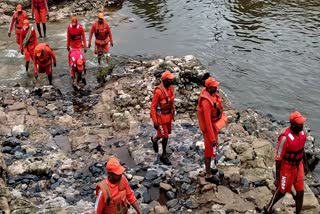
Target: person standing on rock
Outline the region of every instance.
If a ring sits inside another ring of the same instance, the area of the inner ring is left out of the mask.
[[[206,181],[214,183],[219,183],[219,179],[214,174],[218,173],[217,169],[211,169],[211,159],[216,157],[216,149],[218,145],[218,134],[219,130],[223,128],[226,124],[227,120],[227,116],[223,112],[223,105],[222,100],[217,92],[217,88],[221,83],[210,77],[205,80],[205,87],[201,91],[198,101],[197,111],[198,117],[199,126],[203,134],[205,151],[204,152],[204,159],[206,174]]]
[[[46,23],[48,18],[49,20],[49,11],[48,7],[47,2],[46,0],[32,0],[31,3],[32,10],[31,8],[32,16],[33,19],[35,15],[35,20],[40,38],[42,38],[40,23],[42,23],[43,29],[44,37],[46,37]]]
[[[153,144],[153,148],[156,153],[159,153],[158,142],[162,138],[161,144],[162,142],[162,154],[160,160],[163,164],[167,165],[171,165],[171,163],[167,156],[166,149],[167,147],[169,134],[171,134],[172,122],[174,115],[174,96],[173,83],[175,76],[169,71],[164,71],[161,76],[161,83],[155,88],[151,104],[150,112],[150,116],[152,119],[154,127],[157,131],[157,135],[150,137]]]
[[[26,72],[28,72],[30,60],[30,57],[33,61],[34,59],[34,52],[35,48],[38,43],[38,41],[36,33],[34,27],[29,23],[28,19],[25,19],[23,22],[23,27],[21,31],[20,38],[20,48],[21,54],[24,54],[25,56],[26,64],[25,62]]]
[[[55,68],[56,66],[56,57],[53,51],[49,46],[49,45],[45,43],[41,43],[37,45],[34,52],[34,73],[36,81],[38,81],[39,72],[40,73],[46,73],[48,78],[49,84],[52,85],[52,61]]]
[[[71,69],[71,71],[70,72],[72,85],[78,88],[79,86],[80,80],[82,80],[83,84],[86,85],[86,76],[85,59],[84,55],[81,50],[77,49],[72,49],[69,53],[69,65]],[[75,75],[77,76],[76,80],[76,84],[75,81]]]
[[[95,36],[95,49],[94,53],[98,55],[98,62],[100,66],[101,61],[101,57],[104,55],[108,64],[109,64],[109,57],[110,57],[108,44],[110,43],[113,48],[113,40],[111,30],[108,24],[104,18],[104,14],[99,12],[98,16],[98,20],[96,20],[93,24],[90,32],[88,49],[89,47],[90,49],[93,33]]]
[[[14,25],[15,25],[16,43],[20,46],[20,37],[21,31],[23,27],[23,21],[26,19],[28,19],[28,16],[25,10],[23,10],[21,5],[19,3],[16,7],[16,12],[13,14],[11,22],[9,26],[8,35],[8,37],[11,37],[11,33]]]
[[[102,181],[97,184],[96,191],[96,199],[94,211],[94,214],[128,214],[128,203],[131,204],[138,214],[142,214],[142,212],[139,203],[136,198],[133,191],[131,189],[127,180],[123,174],[125,170],[120,164],[116,158],[112,158],[106,163],[106,168],[108,176]]]
[[[84,48],[84,53],[86,53],[87,49],[87,47],[84,29],[83,29],[82,25],[78,23],[77,18],[78,17],[73,16],[71,20],[71,24],[68,26],[67,31],[67,50],[69,51],[72,49],[77,49],[82,50],[80,49]]]
[[[300,214],[302,209],[304,193],[304,171],[303,158],[305,157],[304,148],[306,141],[307,136],[303,129],[303,125],[306,120],[297,110],[289,116],[290,126],[279,136],[275,160],[276,158],[276,173],[275,186],[277,187],[276,191],[271,200],[267,208],[265,208],[265,213],[272,213],[272,208],[276,202],[282,198],[286,193],[293,193],[292,188],[293,186],[296,193],[292,195],[296,204],[296,214]]]

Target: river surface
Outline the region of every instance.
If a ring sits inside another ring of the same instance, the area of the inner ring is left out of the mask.
[[[111,50],[111,54],[118,55],[134,56],[138,55],[147,56],[183,55],[192,54],[199,58],[207,67],[213,76],[221,82],[221,86],[226,92],[237,108],[252,108],[267,114],[272,114],[276,119],[286,120],[291,111],[298,110],[308,118],[308,123],[317,138],[320,132],[320,109],[318,104],[320,97],[320,35],[320,0],[188,0],[131,0],[125,2],[121,9],[115,11],[111,16],[128,17],[127,21],[112,26],[115,46]],[[5,41],[9,44],[9,49],[0,50],[0,84],[12,85],[16,82],[22,82],[26,85],[32,85],[31,77],[27,78],[23,65],[24,61],[22,56],[17,52],[14,37],[6,38],[7,26],[0,28],[0,40]],[[48,24],[49,32],[47,40],[55,49],[58,59],[58,65],[55,82],[57,86],[70,90],[67,57],[65,32],[69,19],[62,22],[52,22]],[[89,69],[97,68],[97,61],[91,50],[86,55]],[[92,19],[82,17],[80,22],[86,26],[87,36]],[[91,76],[92,85],[95,79]]]

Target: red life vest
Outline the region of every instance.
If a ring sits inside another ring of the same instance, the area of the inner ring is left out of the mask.
[[[201,100],[205,99],[209,101],[211,105],[211,113],[212,117],[210,118],[215,129],[219,130],[223,128],[226,124],[227,122],[227,118],[226,114],[223,113],[223,108],[222,101],[219,95],[216,92],[212,97],[209,93],[206,89],[207,88],[203,88],[201,92],[198,100],[197,111],[199,126],[203,133],[204,132],[205,132],[207,128],[205,122],[206,119],[210,119],[204,117],[204,112],[201,105]]]
[[[72,49],[70,52],[70,65],[76,67],[77,65],[77,61],[79,58],[83,60],[85,63],[85,58],[83,54],[80,50],[76,49]]]
[[[99,24],[97,19],[97,21],[95,23],[95,39],[96,37],[95,43],[101,45],[103,45],[108,44],[109,40],[109,34],[106,28],[107,28],[108,25],[105,20],[104,20],[102,24]]]
[[[16,31],[15,30],[16,33],[20,33],[23,26],[23,22],[26,18],[27,20],[27,15],[26,11],[23,10],[21,14],[20,14],[16,11],[13,16],[14,16],[15,22],[15,29]]]
[[[123,175],[118,185],[118,188],[119,192],[116,196],[112,198],[111,197],[110,191],[106,182],[108,181],[104,180],[98,183],[96,188],[96,192],[100,192],[98,191],[101,190],[104,197],[106,199],[105,204],[103,211],[104,214],[127,214],[128,212],[128,205],[126,193],[126,190],[124,186],[124,179],[126,179]]]
[[[33,0],[33,4],[36,9],[44,9],[45,7],[45,0]]]
[[[170,92],[168,95],[167,90],[164,86],[163,83],[160,83],[156,88],[155,90],[160,89],[162,93],[162,95],[159,102],[157,110],[162,112],[160,113],[163,114],[173,114],[174,104],[174,95],[173,88],[171,85],[168,89]],[[170,97],[169,95],[170,93]]]
[[[71,26],[73,25],[71,23],[68,28],[68,31],[70,35],[70,40],[73,41],[81,41],[82,39],[82,33],[80,24],[76,24],[78,25],[75,27]]]
[[[290,128],[287,128],[284,133],[283,133],[278,137],[286,137],[287,145],[285,153],[283,157],[283,160],[287,163],[291,165],[298,165],[303,158],[304,154],[304,148],[307,136],[306,135],[304,131],[299,132],[299,136],[292,134]]]

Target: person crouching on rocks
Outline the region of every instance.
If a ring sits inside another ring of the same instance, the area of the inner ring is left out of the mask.
[[[205,151],[204,152],[204,159],[206,174],[206,181],[218,184],[220,179],[213,175],[219,171],[216,169],[211,169],[211,159],[216,157],[216,150],[218,143],[218,134],[219,130],[225,126],[227,122],[227,116],[223,112],[223,105],[222,100],[217,92],[217,88],[220,83],[210,76],[205,82],[205,86],[202,90],[198,99],[198,103],[197,110],[199,126],[203,134]]]
[[[154,126],[157,131],[156,136],[152,136],[151,139],[153,146],[154,151],[157,153],[159,152],[158,143],[159,140],[162,139],[161,144],[162,142],[162,148],[163,152],[160,158],[161,162],[166,165],[171,165],[171,163],[167,156],[166,149],[168,141],[169,134],[171,134],[172,122],[174,115],[174,92],[173,87],[174,75],[169,71],[165,71],[161,77],[161,82],[155,89],[153,95],[151,106],[150,113]]]
[[[275,185],[277,189],[272,198],[267,208],[265,208],[265,213],[273,213],[272,208],[276,202],[282,198],[286,193],[293,193],[292,188],[294,187],[296,194],[292,194],[296,204],[296,214],[300,214],[302,209],[304,193],[304,170],[303,159],[305,158],[305,154],[304,149],[307,137],[306,133],[303,130],[303,125],[306,120],[299,112],[296,111],[291,114],[289,118],[290,122],[290,126],[279,136],[275,160],[276,158],[276,174]]]
[[[85,59],[84,55],[81,50],[76,49],[72,49],[69,53],[69,65],[71,69],[70,73],[71,77],[71,81],[72,85],[78,88],[80,88],[79,87],[80,79],[85,86],[86,84],[86,74]]]
[[[102,181],[97,184],[96,191],[96,200],[95,205],[94,214],[128,214],[128,203],[131,204],[138,214],[142,214],[139,203],[136,198],[133,191],[131,189],[127,180],[123,174],[125,170],[120,164],[116,158],[112,158],[106,163],[106,168],[108,176]]]

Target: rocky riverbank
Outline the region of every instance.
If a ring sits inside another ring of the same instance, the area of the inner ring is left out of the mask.
[[[203,151],[202,135],[197,125],[196,112],[196,104],[203,78],[208,72],[195,57],[189,55],[181,58],[169,57],[153,60],[130,60],[115,66],[111,74],[104,76],[106,82],[104,86],[93,91],[85,91],[63,94],[57,88],[46,86],[39,88],[14,88],[0,87],[0,132],[2,145],[0,191],[0,210],[10,213],[91,213],[93,209],[95,184],[105,176],[104,165],[111,155],[118,156],[127,169],[126,175],[145,213],[259,213],[270,199],[275,188],[273,184],[274,158],[274,145],[279,134],[288,124],[284,121],[276,121],[271,116],[265,117],[252,110],[238,110],[233,108],[226,95],[221,91],[229,121],[227,126],[219,133],[220,143],[217,164],[221,181],[219,185],[210,184],[204,180]],[[165,166],[158,163],[150,142],[150,136],[155,133],[149,117],[149,108],[154,85],[158,83],[161,72],[165,68],[172,70],[177,77],[176,92],[176,114],[172,134],[169,141],[169,153],[173,166]],[[317,184],[311,189],[306,185],[304,213],[319,213],[319,204],[317,198],[312,191],[318,194]],[[292,197],[288,196],[277,205],[277,213],[292,213],[294,202]],[[309,166],[317,164],[319,152],[315,150],[313,136],[308,136]],[[308,183],[316,184],[309,173],[307,177]]]

